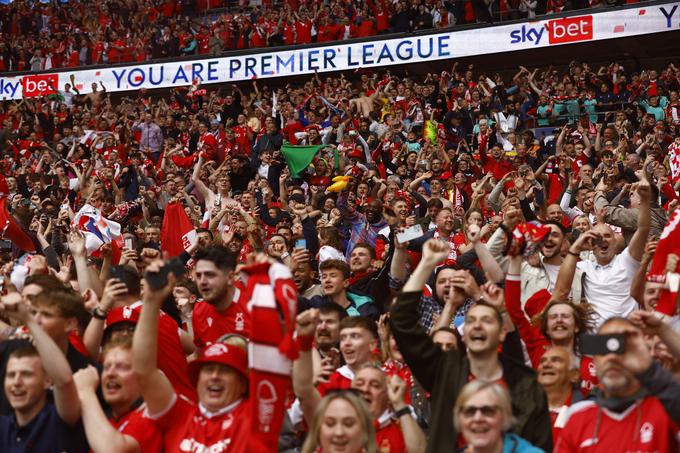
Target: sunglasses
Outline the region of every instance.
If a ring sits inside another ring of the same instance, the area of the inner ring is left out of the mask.
[[[498,412],[500,408],[495,405],[485,405],[483,406],[463,406],[461,409],[460,414],[465,418],[469,419],[474,417],[477,412],[481,412],[482,416],[489,418],[495,416]]]

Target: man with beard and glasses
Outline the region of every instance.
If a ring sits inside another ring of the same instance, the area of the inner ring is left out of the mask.
[[[194,276],[201,298],[194,306],[192,318],[192,324],[194,331],[194,343],[200,348],[216,342],[223,335],[233,333],[246,335],[249,330],[249,318],[244,302],[239,300],[243,289],[237,280],[236,267],[236,256],[230,250],[223,246],[213,246],[196,251],[194,258],[196,264],[194,270]]]
[[[346,250],[348,251],[346,257],[349,258],[357,243],[365,243],[374,248],[375,248],[377,238],[380,231],[388,225],[383,216],[383,206],[381,200],[372,200],[364,209],[364,213],[359,212],[355,207],[348,203],[347,196],[348,192],[343,191],[338,198],[336,205],[342,216],[342,220],[350,225],[351,235]]]
[[[578,451],[585,452],[648,451],[669,452],[678,450],[678,411],[677,402],[680,397],[677,381],[654,360],[644,340],[642,331],[629,320],[621,317],[614,317],[605,321],[598,330],[599,335],[619,334],[624,336],[625,348],[622,354],[611,353],[595,356],[595,364],[602,391],[594,401],[584,401],[571,406],[568,419],[555,448],[557,453]],[[650,315],[641,317],[648,323]]]

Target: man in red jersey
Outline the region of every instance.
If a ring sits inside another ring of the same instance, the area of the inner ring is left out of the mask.
[[[583,401],[572,406],[568,420],[556,445],[555,452],[580,452],[651,451],[678,451],[678,426],[668,414],[666,409],[674,407],[678,394],[667,386],[663,387],[658,386],[659,377],[663,372],[660,365],[653,360],[640,330],[628,319],[615,317],[603,322],[597,334],[623,334],[625,338],[624,354],[611,353],[595,356],[595,366],[603,391],[596,401]]]
[[[145,406],[142,402],[140,388],[132,368],[132,342],[130,337],[123,337],[107,344],[102,355],[103,359],[103,368],[101,378],[101,387],[104,400],[111,410],[106,414],[99,403],[96,390],[100,380],[96,368],[91,366],[74,374],[74,378],[80,401],[83,421],[89,445],[93,453],[113,451],[129,453],[138,452],[160,452],[162,448],[162,438],[153,421],[143,417]]]
[[[194,334],[194,343],[200,348],[212,344],[225,334],[234,333],[246,336],[249,328],[249,318],[244,304],[238,301],[243,290],[237,286],[238,282],[235,271],[236,263],[236,256],[224,246],[212,246],[197,251],[194,257],[196,264],[194,271],[195,280],[202,299],[195,304],[192,317],[192,323]]]
[[[144,303],[133,341],[133,368],[139,380],[149,417],[155,420],[164,437],[164,448],[167,453],[198,451],[241,453],[262,453],[275,450],[284,408],[284,395],[288,390],[281,386],[277,387],[275,374],[286,377],[290,372],[290,361],[280,355],[276,346],[257,344],[250,345],[254,362],[249,366],[243,338],[231,337],[230,344],[215,343],[203,349],[189,368],[189,376],[196,388],[199,403],[194,403],[177,394],[167,378],[157,367],[157,330],[161,303],[171,294],[176,276],[170,274],[164,287],[156,291],[144,292]],[[271,264],[272,271],[257,274],[252,270],[249,278],[257,280],[254,286],[249,280],[249,288],[252,292],[253,313],[259,312],[279,324],[276,306],[271,307],[271,301],[279,301],[281,294],[276,289],[281,281],[276,275],[290,278],[282,264]],[[280,326],[269,323],[273,328],[266,328],[270,338],[275,344],[280,334]],[[162,262],[156,261],[149,265],[146,272],[157,273],[161,268]],[[267,357],[263,362],[265,349]],[[294,290],[290,295],[296,297]],[[259,269],[267,263],[261,263]]]
[[[109,279],[106,283],[102,297],[94,311],[84,335],[84,342],[93,357],[97,357],[101,346],[105,346],[106,342],[121,336],[130,336],[142,309],[140,275],[134,270],[126,266],[117,266],[119,278]],[[187,365],[186,354],[193,352],[193,346],[190,338],[167,313],[161,312],[158,335],[159,359],[159,367],[168,377],[178,392],[193,400],[195,399],[195,391],[187,376]]]

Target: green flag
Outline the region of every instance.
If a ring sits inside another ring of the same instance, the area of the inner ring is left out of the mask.
[[[298,176],[310,165],[319,149],[323,148],[326,145],[317,145],[303,146],[291,145],[285,142],[281,149],[281,151],[286,161],[292,176]]]

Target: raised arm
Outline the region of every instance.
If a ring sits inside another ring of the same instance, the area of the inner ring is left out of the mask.
[[[651,194],[651,186],[645,177],[640,181],[632,186],[632,190],[636,192],[640,199],[640,204],[638,210],[637,228],[629,243],[628,248],[631,257],[637,261],[641,261],[650,230],[651,218],[651,208],[650,204]]]
[[[153,416],[163,413],[173,404],[176,394],[168,378],[157,368],[158,332],[159,319],[161,312],[160,308],[166,298],[171,294],[175,281],[174,275],[170,274],[168,278],[168,283],[159,291],[144,291],[143,303],[140,317],[133,336],[133,370],[137,376],[143,398],[148,407],[149,414]],[[163,262],[157,261],[150,264],[147,268],[147,272],[158,272]]]
[[[92,358],[97,359],[99,355],[104,332],[105,323],[105,319],[101,319],[95,316],[92,316],[84,333],[83,338],[83,342],[88,352]],[[106,315],[111,309],[116,299],[127,294],[127,286],[123,283],[116,279],[109,279],[105,285],[101,299],[95,309],[95,314]]]
[[[410,412],[402,414],[399,418],[400,427],[404,438],[407,453],[424,453],[427,445],[427,438],[415,419]],[[393,375],[388,378],[387,394],[392,407],[395,412],[399,411],[407,406],[404,399],[407,389],[407,384],[398,375]]]
[[[408,255],[407,250],[408,242],[401,244],[397,241],[395,236],[394,247],[394,252],[390,266],[390,277],[395,280],[400,282],[404,282],[408,276],[407,269]]]
[[[27,327],[33,339],[33,343],[39,354],[45,372],[52,381],[54,393],[54,403],[60,418],[67,424],[74,425],[81,417],[81,408],[78,402],[78,394],[73,378],[70,366],[64,354],[52,339],[38,324],[19,293],[14,292],[2,297],[0,301],[0,311],[14,319]]]
[[[89,288],[93,290],[98,297],[101,297],[103,289],[102,283],[96,271],[90,268],[87,262],[87,254],[85,242],[85,238],[80,231],[73,230],[69,236],[68,243],[71,254],[73,258],[80,290],[82,292]]]
[[[468,229],[468,237],[472,243],[476,254],[484,271],[493,282],[501,282],[504,277],[504,273],[498,262],[496,260],[487,246],[480,240],[483,234],[484,228],[480,229],[477,225],[471,225]]]
[[[119,432],[109,421],[100,404],[96,393],[99,380],[99,376],[96,368],[91,366],[76,372],[74,378],[83,415],[83,423],[88,442],[93,453],[104,453],[113,451],[123,453],[134,453],[141,452],[139,443],[131,436]]]
[[[390,313],[391,327],[400,350],[404,356],[407,363],[425,389],[431,391],[434,385],[436,375],[435,366],[439,361],[443,351],[433,343],[431,339],[418,323],[418,307],[423,288],[435,267],[449,255],[450,245],[437,239],[431,239],[423,245],[423,255],[418,265],[406,283],[396,302],[392,306]]]
[[[299,355],[298,359],[293,362],[293,387],[295,395],[299,399],[304,416],[308,424],[311,424],[314,415],[321,399],[321,395],[314,385],[314,376],[312,354],[311,348],[317,323],[319,319],[319,314],[318,309],[310,309],[305,311],[297,316],[297,336],[300,347]]]
[[[191,178],[191,180],[194,184],[204,200],[207,205],[212,203],[213,194],[211,190],[206,186],[200,178],[200,170],[204,162],[203,157],[199,155],[199,158],[194,168]]]

